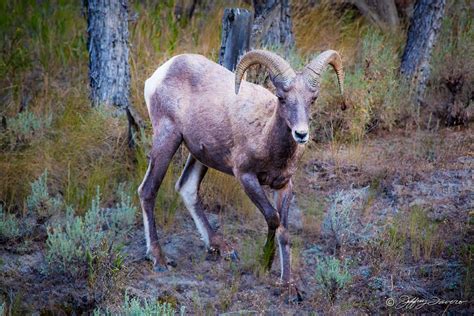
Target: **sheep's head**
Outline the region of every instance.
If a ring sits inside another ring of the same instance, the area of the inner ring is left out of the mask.
[[[253,65],[260,64],[266,67],[270,73],[270,77],[276,89],[276,95],[278,99],[278,110],[281,117],[285,120],[287,125],[290,130],[295,141],[300,144],[305,144],[309,139],[309,121],[310,107],[318,97],[320,88],[320,78],[329,63],[335,69],[337,76],[341,94],[343,94],[343,82],[344,76],[341,59],[338,53],[332,50],[325,51],[312,60],[302,71],[296,73],[286,61],[276,54],[262,50],[255,50],[247,53],[242,57],[236,69],[235,78],[235,90],[236,94],[239,92],[240,84],[246,70]]]

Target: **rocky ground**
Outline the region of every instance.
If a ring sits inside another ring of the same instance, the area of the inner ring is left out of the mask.
[[[121,302],[125,291],[131,296],[169,302],[189,314],[251,315],[256,314],[343,314],[421,312],[473,314],[472,251],[473,240],[474,178],[473,137],[466,132],[444,131],[439,133],[379,135],[356,147],[312,144],[295,180],[297,196],[293,211],[295,216],[291,227],[294,277],[305,299],[297,304],[288,301],[287,292],[276,285],[279,274],[278,257],[269,274],[263,272],[258,265],[258,257],[264,241],[266,224],[257,210],[240,215],[226,206],[225,211],[209,213],[211,221],[239,251],[240,262],[209,261],[192,221],[184,209],[178,210],[175,220],[159,234],[166,254],[177,262],[177,267],[160,275],[152,272],[151,263],[145,259],[142,229],[139,223],[125,242],[123,268],[108,281],[103,283],[88,279],[74,279],[44,272],[45,260],[43,252],[45,236],[40,234],[26,244],[0,245],[0,287],[9,309],[19,314],[35,311],[57,314],[92,311],[98,301],[100,306],[113,308]],[[334,257],[347,264],[350,281],[340,287],[335,284],[329,289],[315,279],[316,268],[326,257]],[[420,299],[408,304],[404,296]]]

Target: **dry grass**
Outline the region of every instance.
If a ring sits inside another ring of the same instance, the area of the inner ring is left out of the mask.
[[[46,3],[12,5],[2,1],[3,13],[12,12],[4,17],[1,27],[6,30],[0,70],[3,76],[1,94],[8,105],[0,111],[0,116],[13,117],[26,97],[31,99],[27,109],[40,116],[53,114],[51,127],[20,150],[0,152],[0,167],[1,173],[0,196],[10,210],[24,210],[23,204],[29,189],[29,183],[46,169],[50,171],[50,186],[54,193],[61,192],[67,204],[74,204],[82,211],[89,205],[97,186],[102,188],[104,197],[109,200],[112,191],[120,181],[131,181],[133,191],[138,186],[146,170],[146,148],[150,145],[147,136],[152,130],[147,129],[141,148],[135,154],[128,151],[126,140],[126,119],[104,110],[91,109],[88,99],[87,54],[85,43],[86,35],[86,22],[82,15],[79,3],[58,6]],[[165,60],[178,53],[188,52],[201,53],[216,60],[220,42],[220,22],[224,4],[213,5],[211,12],[197,11],[194,19],[181,30],[174,18],[172,11],[174,1],[166,1],[156,5],[149,3],[135,3],[133,8],[138,14],[138,19],[130,25],[132,87],[131,101],[143,117],[148,117],[142,95],[144,80]],[[162,224],[168,224],[179,202],[174,192],[174,184],[178,176],[185,157],[181,150],[165,179],[158,200],[157,212],[165,212]],[[236,185],[230,185],[226,195],[232,195]],[[33,48],[26,52],[25,46]],[[227,196],[225,203],[229,202],[231,198]],[[15,31],[15,25],[21,26]],[[226,180],[220,183],[225,186]]]
[[[309,8],[301,3],[296,2],[293,4],[294,18],[293,26],[298,50],[303,56],[309,56],[323,50],[330,49],[338,50],[342,55],[344,64],[352,64],[356,53],[359,40],[367,26],[362,17],[357,15],[355,11],[351,10],[340,11],[329,1],[321,1],[320,4]]]

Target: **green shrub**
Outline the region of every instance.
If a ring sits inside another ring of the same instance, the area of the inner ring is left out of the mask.
[[[14,215],[10,214],[7,214],[4,210],[2,205],[0,205],[0,239],[13,239],[18,237],[21,235],[20,230],[19,224],[17,220]]]
[[[329,258],[322,258],[319,262],[316,268],[315,278],[319,285],[321,290],[327,297],[331,302],[334,301],[338,293],[343,289],[351,282],[352,278],[350,273],[348,270],[346,260],[343,264],[336,258],[331,257]]]
[[[51,197],[49,193],[47,184],[48,172],[46,169],[41,176],[31,184],[31,194],[27,198],[27,207],[30,212],[41,217],[46,217],[52,215],[56,213],[62,208],[63,204],[62,200],[59,196]]]
[[[58,269],[63,272],[69,272],[72,274],[77,274],[83,271],[87,268],[91,271],[97,270],[94,266],[94,262],[104,262],[104,259],[114,260],[118,255],[120,258],[120,241],[130,230],[135,219],[136,208],[132,205],[130,196],[124,193],[123,189],[119,189],[120,201],[115,208],[107,209],[100,207],[100,194],[98,188],[97,193],[84,217],[74,215],[73,209],[69,207],[64,222],[54,227],[48,227],[47,252],[47,260],[50,266]]]
[[[114,315],[141,316],[159,316],[173,316],[176,314],[176,310],[168,303],[161,303],[157,301],[153,302],[145,299],[142,301],[136,298],[130,298],[126,293],[124,302],[119,311],[113,313],[108,310],[104,311],[98,309],[94,310],[93,316],[105,315],[108,316]],[[184,315],[184,307],[181,311],[181,315]]]
[[[322,234],[335,241],[336,248],[344,250],[344,246],[353,245],[367,241],[371,236],[371,225],[365,225],[359,222],[361,215],[361,211],[367,200],[368,194],[368,187],[360,189],[355,189],[346,191],[342,190],[337,192],[334,196],[330,207],[322,223]]]
[[[42,136],[46,130],[50,128],[52,120],[52,116],[51,114],[44,118],[28,111],[18,113],[15,117],[6,119],[6,130],[0,139],[1,147],[5,147],[11,150],[15,149],[23,145],[26,145],[30,143],[34,140]]]
[[[342,103],[336,83],[334,71],[330,70],[326,71],[322,78],[321,96],[317,102],[318,107],[313,107],[318,110],[313,114],[313,126],[319,134],[325,135],[329,139],[339,139],[347,141],[358,142],[369,132],[377,128],[390,129],[399,125],[406,116],[412,113],[410,100],[406,96],[408,92],[408,85],[399,77],[398,72],[400,60],[400,38],[385,34],[368,27],[362,36],[358,51],[353,65],[345,65],[345,99],[348,109],[342,113],[339,109]]]
[[[136,217],[137,208],[133,205],[131,197],[125,190],[125,184],[119,185],[118,193],[120,200],[115,207],[109,211],[108,217],[106,217],[107,225],[111,230],[115,236],[122,238],[125,234],[129,232],[134,223],[135,223]]]

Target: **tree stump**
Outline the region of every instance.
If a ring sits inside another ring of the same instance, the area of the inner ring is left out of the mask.
[[[255,22],[252,31],[252,41],[251,45],[253,48],[261,46],[282,48],[286,55],[294,47],[295,43],[294,36],[292,30],[292,24],[289,0],[253,0],[253,4],[255,12]]]
[[[222,23],[222,33],[221,46],[219,56],[219,63],[231,71],[234,71],[240,56],[244,53],[249,50],[251,30],[252,26],[252,14],[248,10],[236,8],[225,8]]]
[[[128,28],[128,5],[126,0],[87,0],[88,24],[88,33],[89,67],[90,85],[91,89],[90,94],[93,106],[102,104],[125,108],[129,106],[130,83],[130,67],[128,62],[129,52],[129,48],[128,39],[129,35]]]
[[[92,106],[97,106],[101,105],[110,106],[114,106],[126,112],[129,125],[129,146],[134,146],[133,131],[144,125],[138,114],[133,109],[130,103],[130,83],[129,46],[128,37],[129,39],[128,23],[129,17],[127,0],[87,0],[88,43],[89,59],[90,95]]]

